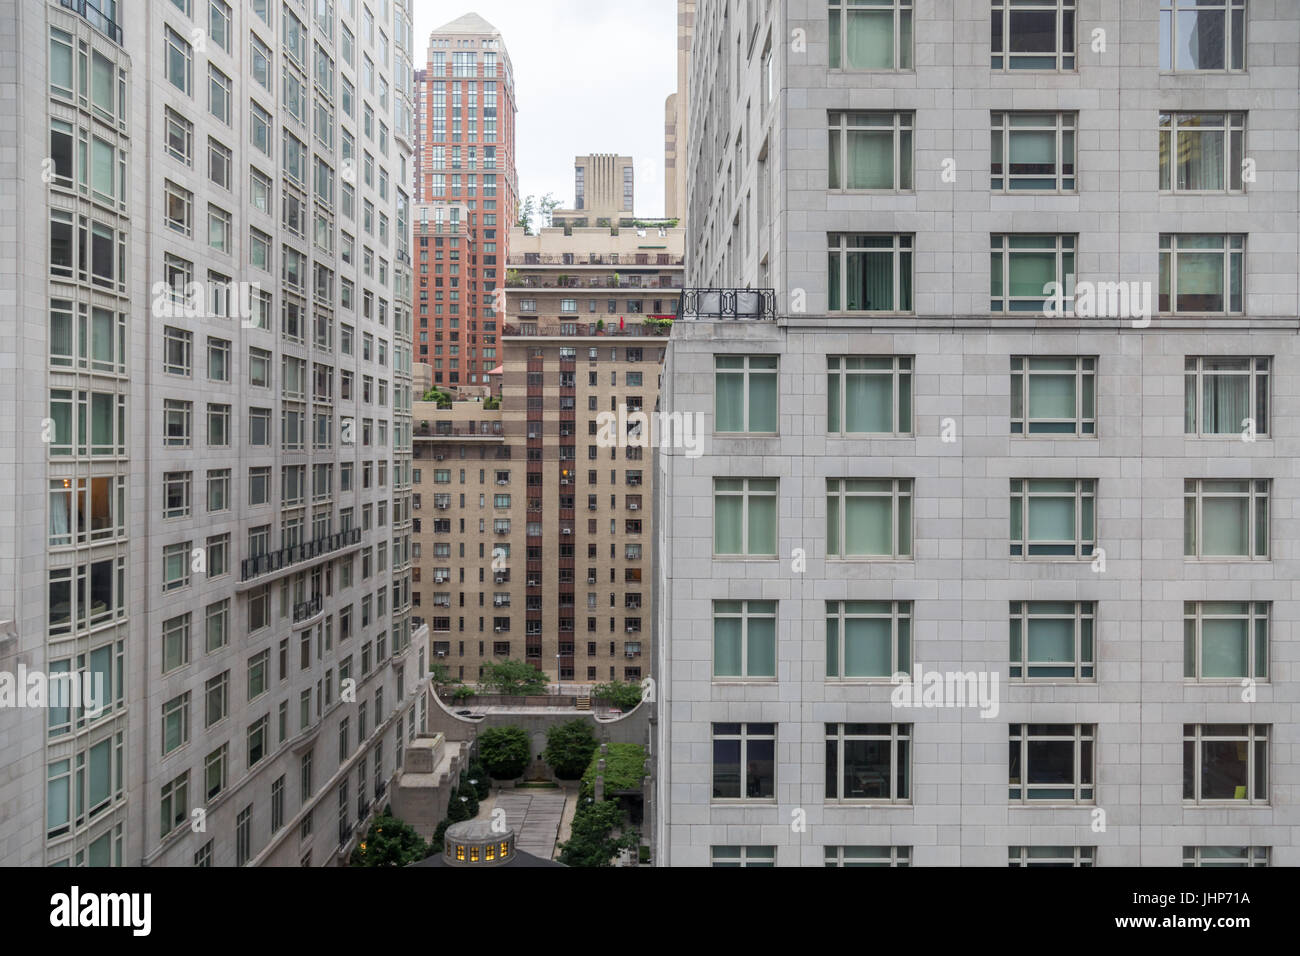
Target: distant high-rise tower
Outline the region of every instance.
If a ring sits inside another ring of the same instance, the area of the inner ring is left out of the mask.
[[[556,226],[602,226],[601,220],[609,220],[602,225],[616,226],[619,219],[632,218],[634,214],[635,184],[634,161],[632,157],[613,154],[592,154],[575,157],[574,204],[573,209],[557,209],[552,212],[552,224]]]
[[[664,210],[666,218],[681,218],[685,211],[685,163],[679,166],[678,159],[687,137],[689,64],[694,27],[696,0],[677,0],[677,91],[668,96],[665,103],[665,146],[664,163],[665,187]]]
[[[518,185],[515,164],[515,99],[513,71],[500,31],[472,12],[432,31],[426,69],[416,72],[418,126],[416,192],[418,198],[415,283],[416,361],[431,365],[434,386],[458,388],[487,385],[486,373],[496,366],[497,317],[494,310],[496,289],[503,284],[509,231],[518,209]]]

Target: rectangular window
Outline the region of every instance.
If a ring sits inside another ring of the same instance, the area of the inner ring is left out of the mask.
[[[209,113],[227,125],[231,124],[231,106],[232,82],[231,78],[209,63]]]
[[[1075,39],[1074,32],[1075,0],[992,0],[991,67],[995,70],[1030,70],[1073,71],[1075,67]]]
[[[1268,744],[1269,726],[1261,724],[1185,724],[1183,730],[1183,801],[1198,803],[1249,803],[1264,805],[1269,803],[1268,778]]]
[[[225,671],[216,677],[209,679],[205,684],[205,728],[210,728],[227,716],[229,709],[229,671]]]
[[[829,190],[842,192],[865,191],[907,192],[913,190],[913,130],[914,114],[910,112],[830,112],[828,124],[829,139],[828,154]]]
[[[190,662],[190,614],[187,613],[162,622],[162,673],[166,674]]]
[[[827,479],[827,556],[837,558],[877,558],[902,559],[912,557],[912,479]]]
[[[909,357],[887,356],[828,356],[827,404],[829,433],[835,435],[875,434],[892,435],[909,435],[913,434],[912,403],[913,359]]]
[[[760,557],[775,557],[777,553],[777,479],[729,479],[719,478],[714,480],[714,555],[740,555]]]
[[[825,799],[830,802],[910,803],[910,746],[911,724],[827,723],[825,727]]]
[[[775,747],[776,725],[772,723],[713,723],[712,728],[713,759],[712,764],[713,800],[775,800]]]
[[[1161,71],[1241,71],[1246,69],[1246,0],[1160,0],[1159,62]]]
[[[1072,235],[995,234],[991,236],[990,307],[991,312],[1029,312],[1044,313],[1051,298],[1050,282],[1065,290],[1067,277],[1075,274],[1076,237]]]
[[[171,545],[164,547],[163,562],[163,588],[165,592],[175,590],[189,586],[190,582],[190,558],[192,546],[192,541]]]
[[[908,70],[912,68],[912,0],[873,0],[869,5],[857,0],[829,0],[829,67],[833,70]]]
[[[178,89],[189,95],[191,91],[193,51],[189,43],[169,27],[165,27],[166,56],[165,61],[165,73],[167,80]]]
[[[1010,846],[1008,857],[1008,866],[1016,867],[1093,867],[1095,863],[1096,848],[1079,846]]]
[[[1167,314],[1242,314],[1243,308],[1244,234],[1160,234],[1158,311]]]
[[[191,510],[191,494],[192,472],[168,472],[163,475],[164,504],[163,513],[163,518],[173,518],[189,516]]]
[[[167,106],[165,110],[165,149],[174,158],[187,166],[192,166],[193,146],[193,124]]]
[[[723,846],[714,845],[710,848],[711,868],[775,868],[776,846],[741,846],[737,845]]]
[[[715,433],[775,434],[777,430],[777,402],[778,356],[744,356],[716,355],[715,361]]]
[[[1266,357],[1244,357],[1190,356],[1185,359],[1185,434],[1201,436],[1251,434],[1265,437],[1269,432],[1269,378],[1271,359]]]
[[[1183,851],[1183,867],[1268,867],[1270,858],[1270,848],[1257,846],[1184,846]]]
[[[776,677],[776,601],[713,601],[713,677],[729,679]]]
[[[873,867],[910,867],[911,847],[901,846],[827,846],[823,848],[826,868]]]
[[[1011,724],[1009,730],[1009,799],[1017,804],[1043,801],[1055,803],[1075,803],[1092,802],[1094,798],[1094,729],[1092,725],[1054,724]]]
[[[162,704],[162,756],[168,755],[189,741],[189,719],[190,693],[186,692]]]
[[[1010,556],[1015,557],[1062,557],[1085,558],[1092,556],[1095,544],[1095,505],[1096,483],[1095,479],[1011,479],[1010,484]]]
[[[1196,558],[1235,558],[1269,560],[1269,480],[1234,479],[1228,480],[1202,479],[1186,479],[1184,488],[1185,556]]]
[[[222,744],[218,749],[212,752],[206,757],[204,770],[205,782],[205,795],[207,800],[211,800],[225,789],[227,780],[227,771],[229,764],[227,744]]]
[[[1268,680],[1270,603],[1266,602],[1213,602],[1184,602],[1184,678],[1190,681],[1208,681],[1227,680],[1236,683],[1246,679]]]
[[[831,233],[829,237],[828,270],[828,307],[830,312],[913,312],[913,235],[855,234]]]
[[[991,117],[991,189],[996,192],[1075,192],[1077,188],[1075,157],[1076,114],[1071,112],[992,112]]]
[[[177,828],[189,823],[188,792],[189,770],[162,786],[160,794],[160,835],[165,836]]]
[[[1246,113],[1164,113],[1159,114],[1159,189],[1168,192],[1239,192],[1243,189],[1242,172]]]
[[[1090,681],[1095,678],[1095,602],[1033,602],[1010,602],[1009,636],[1010,640],[1010,676],[1012,680],[1041,680],[1057,682]]]
[[[1014,435],[1034,435],[1096,437],[1096,359],[1091,357],[1012,356],[1011,361],[1011,399],[1010,432]]]
[[[874,679],[887,681],[897,674],[911,674],[912,601],[826,601],[825,605],[826,617],[826,676],[828,680]]]

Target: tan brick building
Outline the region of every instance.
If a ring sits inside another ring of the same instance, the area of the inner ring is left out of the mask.
[[[549,229],[534,237],[512,233],[498,410],[469,400],[441,410],[426,402],[415,406],[416,575],[413,584],[413,613],[430,625],[432,660],[448,664],[452,676],[474,682],[486,660],[528,660],[560,683],[636,681],[649,674],[651,450],[654,429],[625,441],[611,441],[613,421],[626,436],[626,416],[656,409],[668,318],[676,311],[682,272],[682,232],[650,229]]]

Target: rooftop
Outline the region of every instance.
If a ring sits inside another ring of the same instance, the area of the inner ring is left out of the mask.
[[[432,31],[433,36],[446,34],[485,35],[499,35],[500,31],[476,13],[470,12]]]

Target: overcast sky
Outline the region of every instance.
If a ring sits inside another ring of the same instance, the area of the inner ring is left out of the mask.
[[[664,101],[676,85],[676,0],[474,0],[448,3],[437,0],[415,0],[413,56],[417,69],[427,64],[429,36],[436,28],[472,11],[500,30],[514,68],[518,112],[516,148],[521,197],[551,193],[567,208],[574,200],[573,156],[597,152],[631,155],[635,160],[635,213],[642,218],[663,215],[663,131]]]

